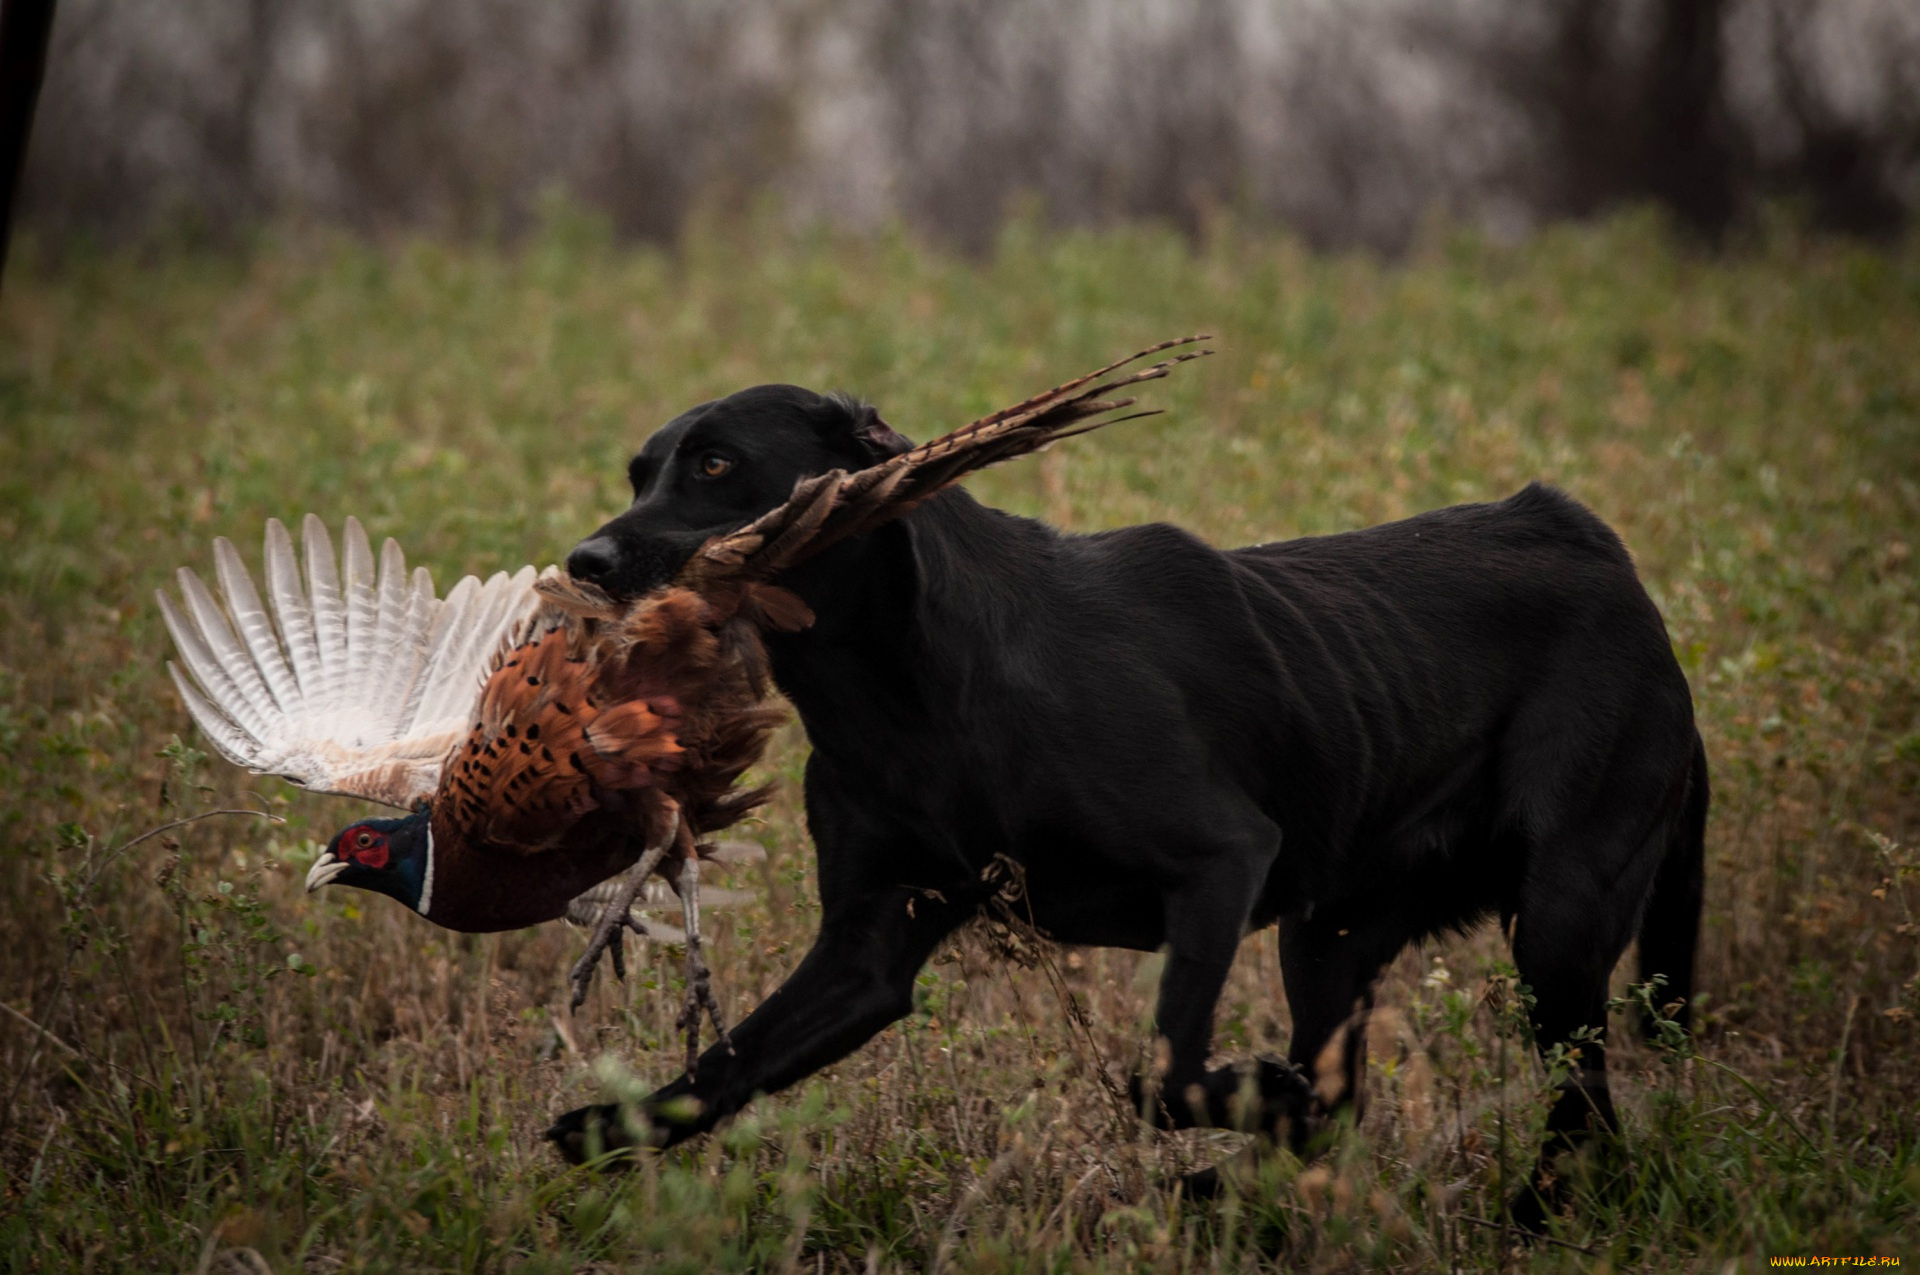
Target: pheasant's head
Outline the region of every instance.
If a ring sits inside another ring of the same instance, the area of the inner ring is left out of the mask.
[[[432,901],[433,847],[429,808],[424,804],[413,813],[402,818],[370,819],[353,824],[336,835],[310,869],[306,882],[309,892],[328,884],[345,884],[389,895],[425,917]]]

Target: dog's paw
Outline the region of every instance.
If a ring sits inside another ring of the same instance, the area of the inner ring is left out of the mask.
[[[1563,1203],[1562,1194],[1553,1183],[1536,1183],[1521,1188],[1509,1203],[1508,1214],[1513,1226],[1530,1238],[1548,1235],[1550,1218],[1558,1213]]]
[[[616,1104],[595,1104],[574,1110],[559,1116],[545,1132],[546,1139],[554,1143],[559,1153],[569,1164],[578,1165],[599,1160],[610,1152],[622,1152],[611,1163],[620,1163],[628,1160],[638,1143],[631,1135],[621,1108]]]
[[[1128,1077],[1127,1091],[1129,1101],[1134,1112],[1152,1128],[1165,1129],[1174,1127],[1169,1109],[1161,1099],[1159,1085],[1137,1070]]]
[[[1173,1180],[1173,1184],[1179,1189],[1186,1199],[1196,1202],[1211,1201],[1220,1198],[1226,1191],[1226,1179],[1218,1166],[1212,1166],[1184,1174]]]

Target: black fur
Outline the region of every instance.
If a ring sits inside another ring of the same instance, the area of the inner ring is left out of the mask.
[[[1239,1124],[1301,1137],[1309,1115],[1359,1098],[1364,1017],[1378,971],[1409,942],[1494,915],[1514,925],[1514,952],[1543,1046],[1604,1023],[1610,969],[1638,933],[1646,973],[1665,973],[1671,998],[1689,997],[1708,781],[1687,686],[1659,617],[1617,536],[1569,496],[1537,484],[1498,504],[1456,506],[1362,531],[1220,551],[1167,524],[1076,537],[945,492],[899,522],[822,555],[785,579],[819,616],[813,630],[769,639],[774,672],[814,744],[804,786],[823,903],[822,933],[793,976],[686,1076],[648,1102],[653,1141],[673,1143],[842,1057],[909,1010],[914,976],[938,942],[980,906],[980,873],[1000,854],[1022,863],[1033,921],[1061,942],[1168,951],[1156,1015],[1168,1065],[1153,1111],[1171,1125],[1226,1124],[1239,1073],[1207,1065],[1214,1005],[1243,933],[1277,923],[1297,1068],[1256,1064],[1257,1113]],[[627,595],[661,583],[706,536],[773,507],[802,475],[863,464],[903,445],[866,407],[772,385],[695,408],[656,433],[634,462],[635,503],[576,550],[569,567]],[[1548,1154],[1615,1120],[1599,1047],[1586,1047],[1584,1069],[1552,1111]],[[604,1107],[566,1115],[550,1132],[570,1157],[628,1139]],[[1331,1042],[1340,1067],[1313,1100],[1306,1081]],[[719,479],[700,476],[709,453],[733,462]],[[697,1098],[697,1115],[671,1115],[668,1103]]]

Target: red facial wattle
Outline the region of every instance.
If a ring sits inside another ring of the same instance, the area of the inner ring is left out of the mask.
[[[381,869],[388,865],[390,854],[388,840],[385,834],[376,830],[362,827],[354,830],[344,837],[341,849],[341,857],[359,866],[371,869]]]

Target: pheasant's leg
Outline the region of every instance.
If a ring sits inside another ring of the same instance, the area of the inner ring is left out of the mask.
[[[624,929],[627,927],[623,926],[615,931],[616,937],[609,943],[606,954],[617,982],[624,984],[626,976],[624,949]]]
[[[733,1043],[721,1006],[711,988],[709,973],[702,956],[700,967],[699,990],[704,1007],[715,1029],[719,1045],[725,1048],[729,1054],[733,1053]],[[696,866],[691,886],[696,893],[693,905],[697,919],[698,900],[697,896],[699,855],[694,851],[689,857]],[[683,899],[683,914],[687,905]]]
[[[585,1002],[600,956],[610,950],[616,977],[624,981],[623,931],[631,925],[631,907],[664,853],[664,848],[656,848],[646,852],[628,875],[618,892],[604,907],[585,950],[572,967],[570,979],[573,989],[569,1010],[576,1010]]]
[[[623,960],[618,945],[622,942],[624,929],[631,927],[631,907],[674,839],[671,835],[655,846],[648,849],[629,872],[619,891],[603,910],[585,950],[572,968],[570,979],[574,989],[569,1009],[576,1010],[584,1002],[600,956],[611,947],[615,950],[615,973],[622,973]],[[673,817],[675,835],[678,830],[679,816],[677,810]]]
[[[710,977],[700,949],[698,898],[699,859],[696,852],[685,859],[673,884],[680,897],[684,917],[686,976],[683,1006],[675,1025],[686,1034],[688,1068],[690,1072],[697,1064],[700,1022],[702,1005],[701,991],[709,987]]]
[[[686,936],[686,998],[677,1025],[687,1032],[687,1071],[690,1076],[696,1073],[700,1024],[703,1010],[712,1021],[722,1045],[732,1052],[732,1042],[718,1001],[712,990],[710,971],[704,959],[699,929],[699,858],[697,853],[688,853],[674,887],[680,892]]]

